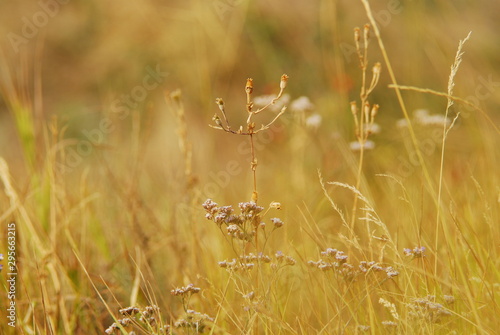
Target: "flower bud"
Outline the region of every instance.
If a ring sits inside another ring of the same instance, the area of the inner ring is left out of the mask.
[[[355,42],[359,42],[360,38],[360,29],[361,28],[358,27],[354,28],[354,38]]]
[[[370,26],[369,24],[365,24],[364,27],[364,40],[367,41],[369,39],[370,35]]]
[[[357,115],[357,106],[356,101],[352,101],[350,104],[351,108],[351,112],[353,115]]]
[[[245,85],[245,90],[247,94],[252,94],[253,90],[253,79],[251,78],[247,78],[246,87]]]
[[[223,127],[222,124],[221,119],[215,114],[212,119],[219,127]]]
[[[373,120],[374,118],[377,114],[379,109],[379,105],[378,104],[374,104],[372,107],[371,114],[371,119]]]
[[[289,78],[289,76],[285,74],[284,73],[281,77],[280,85],[280,89],[284,90],[287,84],[287,82]]]

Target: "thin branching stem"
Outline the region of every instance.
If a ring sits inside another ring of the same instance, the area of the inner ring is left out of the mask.
[[[251,96],[253,92],[253,79],[249,78],[247,79],[245,87],[246,99],[246,109],[248,116],[246,122],[246,130],[244,131],[241,125],[237,131],[232,129],[226,114],[224,101],[219,97],[215,101],[221,112],[224,123],[216,113],[213,118],[215,125],[208,125],[212,128],[225,131],[225,132],[237,135],[250,136],[251,152],[251,160],[250,165],[253,177],[253,182],[252,201],[257,202],[258,198],[256,168],[257,170],[257,161],[254,143],[254,135],[262,131],[269,129],[286,111],[286,106],[284,106],[276,116],[267,124],[262,124],[260,128],[256,129],[255,124],[252,120],[252,116],[264,111],[272,105],[276,103],[276,101],[282,97],[285,88],[289,77],[285,73],[281,77],[279,94],[263,107],[253,112],[253,104]]]

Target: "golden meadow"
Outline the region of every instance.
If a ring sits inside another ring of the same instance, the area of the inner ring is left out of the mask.
[[[209,0],[128,2],[112,1],[43,0],[36,2],[3,2],[0,6],[2,43],[0,57],[0,133],[1,297],[1,334],[495,334],[498,330],[500,284],[499,155],[500,55],[498,5],[495,1],[394,0],[282,1]]]

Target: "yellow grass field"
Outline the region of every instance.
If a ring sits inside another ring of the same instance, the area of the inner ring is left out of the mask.
[[[499,2],[491,0],[330,0],[308,1],[216,0],[116,1],[41,0],[0,2],[0,278],[0,334],[463,334],[492,335],[500,333],[500,37]]]

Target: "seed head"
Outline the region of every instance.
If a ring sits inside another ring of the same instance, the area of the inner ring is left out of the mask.
[[[361,28],[358,27],[354,28],[354,38],[355,42],[359,42],[360,38],[360,29]]]
[[[247,78],[246,87],[245,85],[245,90],[247,94],[252,94],[253,90],[253,79],[251,78]]]
[[[289,76],[285,74],[284,73],[281,77],[280,85],[280,89],[282,90],[286,88],[287,82],[289,78]]]
[[[281,208],[281,204],[278,202],[271,202],[270,207],[276,209],[280,210]]]
[[[369,24],[365,24],[364,27],[364,40],[367,41],[369,39],[370,35],[370,26]]]
[[[279,228],[283,226],[284,224],[282,220],[278,218],[271,218],[271,222],[273,223],[275,228]]]
[[[357,115],[357,106],[356,101],[352,101],[350,104],[351,108],[351,112],[353,115]]]
[[[216,99],[215,101],[217,105],[222,106],[224,105],[224,102],[222,98],[216,98]]]
[[[377,114],[379,109],[379,105],[378,104],[374,104],[372,107],[371,112],[371,119],[373,120],[374,118]]]
[[[212,119],[219,127],[222,127],[222,122],[218,115],[216,114],[215,114]],[[219,106],[221,106],[220,104]]]
[[[124,308],[119,310],[119,313],[124,316],[128,315],[131,316],[136,314],[139,313],[139,309],[136,307],[131,306],[131,307]]]

